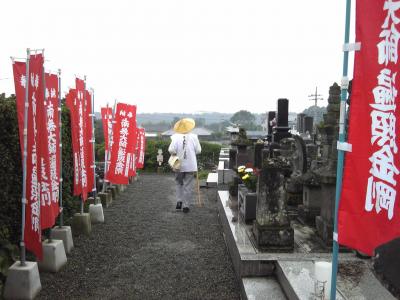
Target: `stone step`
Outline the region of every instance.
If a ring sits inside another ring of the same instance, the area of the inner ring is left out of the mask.
[[[242,277],[242,299],[253,300],[285,300],[287,299],[278,282],[275,277]]]

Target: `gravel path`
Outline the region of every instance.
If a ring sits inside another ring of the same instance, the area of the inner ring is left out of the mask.
[[[78,299],[239,299],[239,291],[232,264],[226,249],[218,219],[216,204],[213,199],[208,200],[206,193],[202,192],[205,206],[201,208],[194,207],[188,214],[175,211],[175,197],[174,180],[172,176],[158,175],[141,175],[139,181],[135,182],[108,208],[104,209],[105,223],[94,226],[90,237],[74,237],[75,250],[68,256],[68,262],[62,271],[56,274],[41,273],[42,290],[38,299],[55,299],[59,298]]]

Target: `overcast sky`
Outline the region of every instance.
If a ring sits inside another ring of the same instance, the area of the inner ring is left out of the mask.
[[[189,112],[208,111],[233,112],[243,109],[260,113],[275,109],[277,98],[288,98],[290,111],[300,112],[313,103],[307,99],[317,86],[324,99],[320,104],[326,106],[329,86],[335,81],[340,82],[342,71],[342,49],[344,30],[345,0],[294,0],[278,1],[256,0],[170,0],[58,1],[52,0],[34,1],[2,0],[0,4],[1,17],[0,74],[0,92],[14,93],[10,56],[26,57],[26,48],[45,48],[46,68],[53,71],[62,68],[62,89],[65,93],[68,87],[74,87],[74,75],[87,76],[87,84],[95,90],[96,107],[117,101],[136,104],[139,112]]]

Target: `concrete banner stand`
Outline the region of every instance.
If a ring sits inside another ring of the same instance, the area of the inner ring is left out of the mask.
[[[121,192],[121,185],[117,184],[119,185],[115,185],[116,189],[116,191],[117,193],[115,194],[119,195]]]
[[[104,223],[104,218],[103,207],[101,203],[97,203],[99,204],[90,204],[89,208],[89,212],[91,221],[91,223]]]
[[[58,240],[62,240],[66,255],[67,254],[68,254],[72,251],[73,247],[74,247],[73,242],[71,227],[69,226],[62,226],[60,227],[58,226],[51,229],[51,239]]]
[[[36,262],[32,262],[26,261],[25,266],[21,266],[20,261],[17,261],[9,268],[4,290],[4,299],[34,299],[41,289],[41,285],[38,267],[38,265]]]
[[[40,271],[49,272],[53,272],[53,273],[57,272],[67,263],[67,259],[64,247],[62,240],[45,240],[42,244],[43,253],[43,257],[42,261],[39,261],[38,264]]]
[[[91,223],[90,214],[88,213],[75,213],[74,216],[72,220],[72,230],[74,235],[79,235],[83,234],[86,235],[90,235],[91,231]]]
[[[109,187],[108,190],[109,191],[110,191],[112,195],[112,199],[115,200],[116,200],[117,192],[117,187],[115,186],[111,186],[113,187]]]
[[[109,207],[111,205],[112,201],[112,197],[111,193],[107,192],[102,192],[98,193],[98,194],[101,200],[101,205],[102,203],[103,207]]]

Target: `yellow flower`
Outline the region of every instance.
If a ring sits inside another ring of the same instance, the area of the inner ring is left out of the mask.
[[[249,176],[251,175],[247,174],[243,176],[242,179],[243,180],[247,180],[247,179],[251,177]]]

